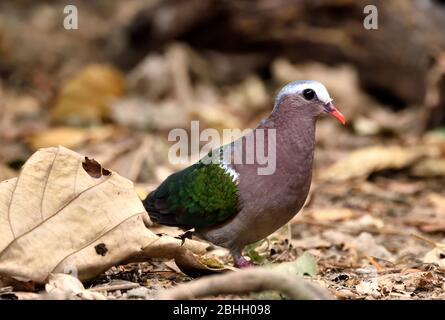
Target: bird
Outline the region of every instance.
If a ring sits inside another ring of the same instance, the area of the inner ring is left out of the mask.
[[[346,121],[344,115],[334,106],[333,101],[324,85],[314,80],[292,81],[280,89],[275,98],[273,108],[268,117],[260,121],[257,127],[238,139],[211,151],[197,162],[186,168],[170,175],[142,201],[151,219],[155,223],[194,231],[197,236],[214,244],[229,249],[236,267],[245,268],[255,265],[243,256],[242,251],[245,246],[254,243],[267,237],[291,220],[302,208],[308,195],[311,182],[315,143],[316,120],[323,114],[328,114],[344,125]],[[260,169],[265,165],[255,158],[249,162],[247,158],[261,148],[272,147],[276,167],[271,174],[260,174]],[[262,141],[264,145],[260,145],[259,132],[264,132]],[[237,153],[242,154],[238,161],[232,161]],[[253,149],[247,146],[254,140]],[[275,140],[269,138],[275,135]]]

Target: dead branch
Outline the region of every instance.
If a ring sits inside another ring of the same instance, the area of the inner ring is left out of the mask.
[[[192,299],[222,294],[239,294],[272,290],[281,292],[291,299],[324,300],[334,299],[325,289],[307,281],[300,277],[282,273],[271,270],[265,270],[261,268],[244,270],[206,277],[180,285],[174,288],[163,291],[158,298],[162,300],[169,300]]]

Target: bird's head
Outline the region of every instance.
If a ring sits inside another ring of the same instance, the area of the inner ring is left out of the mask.
[[[279,112],[299,114],[301,116],[307,116],[313,118],[315,118],[322,114],[326,113],[337,119],[340,123],[345,124],[346,121],[344,115],[333,105],[332,101],[333,101],[324,85],[316,81],[310,80],[304,80],[302,81],[294,81],[284,86],[279,92],[276,97],[273,112]]]

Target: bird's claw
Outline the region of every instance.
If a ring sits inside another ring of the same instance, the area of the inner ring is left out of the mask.
[[[192,239],[193,233],[194,233],[194,229],[190,229],[192,230],[187,230],[187,231],[175,237],[176,238],[181,240],[181,246],[183,245],[186,239]]]

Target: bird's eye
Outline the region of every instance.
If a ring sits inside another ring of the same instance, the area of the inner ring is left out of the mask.
[[[312,100],[314,99],[316,95],[314,90],[312,89],[306,89],[304,90],[303,91],[303,97],[307,100]]]

